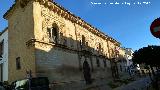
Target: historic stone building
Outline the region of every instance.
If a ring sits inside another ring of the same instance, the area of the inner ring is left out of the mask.
[[[86,60],[89,65],[91,72],[92,78],[98,78],[100,77],[107,78],[111,76],[110,66],[110,60],[113,58],[118,58],[119,54],[116,51],[117,48],[120,48],[120,43],[114,39],[106,35],[96,28],[86,22],[79,17],[76,16],[56,3],[49,0],[15,0],[15,4],[4,14],[4,18],[8,20],[8,31],[7,29],[8,37],[8,75],[6,80],[10,82],[17,79],[21,79],[27,77],[26,72],[31,71],[32,76],[46,76],[50,78],[50,82],[56,81],[57,82],[63,82],[79,80],[83,80],[83,73],[84,69],[83,62]]]

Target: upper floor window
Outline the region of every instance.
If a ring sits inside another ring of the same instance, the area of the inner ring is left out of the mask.
[[[51,27],[53,28],[48,28],[49,38],[49,42],[52,42],[57,43],[58,41],[58,31],[56,27]]]
[[[2,57],[4,50],[4,39],[1,43],[0,41],[0,57]]]
[[[85,37],[86,36],[82,35],[82,45],[85,45]]]

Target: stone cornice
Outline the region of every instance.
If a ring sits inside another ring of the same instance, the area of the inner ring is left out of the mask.
[[[79,25],[93,33],[102,38],[106,40],[108,40],[112,42],[118,46],[120,46],[120,43],[114,39],[110,37],[107,35],[106,35],[102,32],[85,21],[79,17],[73,14],[67,10],[63,7],[59,5],[55,2],[52,2],[52,0],[16,0],[15,3],[15,4],[13,4],[11,8],[4,14],[4,18],[7,18],[8,15],[13,9],[16,5],[16,3],[17,3],[19,2],[22,7],[22,8],[26,6],[29,1],[35,1],[40,3],[40,4],[45,6],[46,7],[47,7],[52,11],[56,13],[62,17],[68,20],[70,20],[70,21]]]

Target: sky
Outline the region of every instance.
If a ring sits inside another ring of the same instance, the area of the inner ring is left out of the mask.
[[[140,48],[145,47],[149,45],[160,45],[160,39],[154,38],[150,32],[150,26],[153,21],[157,18],[160,17],[160,0],[53,0],[77,16],[81,17],[84,20],[89,23],[93,26],[97,28],[101,31],[120,42],[122,47],[131,48],[134,50],[138,50]],[[3,15],[11,6],[14,2],[14,0],[2,0],[0,4],[0,31],[4,30],[8,23],[4,18],[3,20]],[[95,4],[98,3],[100,4]]]

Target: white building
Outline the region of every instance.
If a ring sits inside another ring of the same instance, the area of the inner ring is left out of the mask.
[[[8,79],[8,28],[7,28],[1,32],[0,35],[0,81],[7,81]]]
[[[133,64],[132,60],[133,54],[134,53],[132,49],[130,48],[125,48],[125,55],[126,63],[126,67],[128,67],[132,65]]]
[[[119,64],[118,62],[119,66],[120,71],[124,72],[122,71],[125,71],[126,73],[133,64],[132,59],[133,55],[131,54],[133,54],[133,50],[131,48],[127,48],[121,47],[120,51],[119,49],[120,54],[119,58],[120,62]]]

